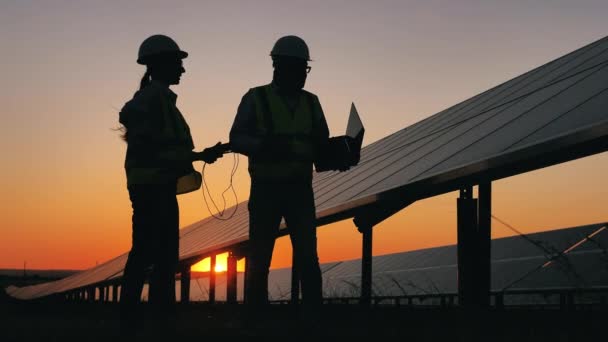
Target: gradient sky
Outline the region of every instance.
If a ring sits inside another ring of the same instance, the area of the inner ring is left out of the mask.
[[[506,1],[260,1],[47,1],[5,0],[0,3],[1,88],[0,99],[5,106],[1,111],[0,140],[4,152],[0,174],[0,268],[21,268],[26,260],[28,268],[89,268],[130,249],[131,213],[123,167],[125,145],[112,129],[118,126],[118,110],[133,94],[145,69],[135,63],[138,46],[149,35],[159,33],[170,35],[191,55],[185,61],[186,74],[173,90],[179,95],[178,104],[190,125],[197,150],[226,139],[239,102],[248,88],[270,82],[272,70],[268,54],[277,37],[296,33],[308,42],[314,62],[305,88],[320,97],[333,136],[343,134],[350,103],[354,101],[366,125],[365,145],[608,34],[608,1]],[[604,154],[494,182],[494,214],[526,233],[608,220],[606,212],[608,157]],[[417,202],[377,227],[374,237],[374,255],[456,243],[456,193]],[[360,257],[360,236],[350,220],[322,227],[318,232],[321,262]],[[209,216],[200,192],[179,196],[181,227]],[[216,196],[227,184],[233,158],[225,158],[207,169],[209,183]],[[247,199],[250,184],[244,157],[234,183],[240,200]],[[290,265],[289,239],[281,238],[276,247],[273,267]],[[495,222],[493,237],[514,234]]]

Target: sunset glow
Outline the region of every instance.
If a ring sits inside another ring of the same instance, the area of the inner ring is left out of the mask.
[[[216,261],[215,272],[218,273],[227,272],[227,265],[228,253],[223,253],[216,256]],[[191,266],[191,272],[209,272],[210,268],[210,261],[212,260],[208,257]],[[237,272],[243,272],[245,268],[245,259],[240,259],[237,263]]]
[[[273,70],[269,52],[277,37],[296,33],[310,44],[312,62],[305,89],[318,95],[333,137],[344,133],[351,102],[355,102],[366,129],[365,146],[442,110],[607,35],[608,1],[545,2],[507,1],[321,1],[289,3],[277,0],[243,1],[192,1],[176,5],[172,2],[135,0],[126,2],[60,1],[6,1],[0,7],[2,59],[0,70],[4,80],[0,99],[3,104],[0,143],[4,151],[0,173],[1,199],[0,268],[49,269],[88,269],[129,251],[132,240],[132,211],[123,170],[126,146],[117,133],[118,111],[137,89],[145,68],[135,62],[139,45],[149,34],[162,33],[172,36],[188,54],[181,83],[171,88],[178,96],[177,105],[189,124],[197,151],[227,140],[240,99],[250,88],[270,82]],[[608,153],[601,154],[493,182],[493,214],[524,233],[608,221],[604,202],[608,195]],[[373,253],[377,255],[456,243],[456,193],[450,193],[414,203],[374,228]],[[317,232],[320,262],[361,258],[361,236],[350,219],[321,227]],[[205,168],[205,180],[216,203],[222,208],[222,191],[228,186],[234,159],[229,155]],[[201,190],[178,196],[181,229],[210,215]],[[239,167],[233,179],[237,198],[226,192],[226,207],[248,199],[250,183],[246,157],[241,156]],[[271,268],[291,266],[291,245],[288,237],[277,240]],[[516,234],[494,221],[493,238]],[[218,255],[215,272],[225,272],[227,254]],[[209,272],[208,257],[192,267],[195,272]],[[239,260],[238,271],[244,270],[244,260]],[[195,169],[202,170],[202,162],[194,162]]]

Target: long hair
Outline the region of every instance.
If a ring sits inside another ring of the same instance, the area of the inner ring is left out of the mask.
[[[140,81],[140,85],[139,89],[140,91],[150,84],[151,80],[151,74],[149,66]],[[117,129],[123,133],[120,136],[123,141],[128,142],[128,132],[126,127],[122,126]]]
[[[150,84],[151,80],[151,72],[149,67],[147,67],[146,71],[142,78],[140,82],[140,86],[139,90],[141,90],[145,88],[146,86]]]

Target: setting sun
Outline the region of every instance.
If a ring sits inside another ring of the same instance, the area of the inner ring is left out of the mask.
[[[216,264],[214,269],[216,273],[227,272],[227,263],[228,253],[223,253],[216,255]],[[208,257],[191,266],[191,272],[210,272],[210,257]],[[245,266],[245,259],[240,259],[237,263],[237,272],[244,272]]]

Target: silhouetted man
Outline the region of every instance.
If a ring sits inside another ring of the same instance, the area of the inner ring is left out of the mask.
[[[247,155],[249,159],[249,171],[251,178],[251,190],[249,202],[250,237],[247,261],[247,276],[245,282],[245,297],[248,304],[261,307],[268,302],[268,273],[275,241],[283,217],[287,224],[295,257],[295,266],[300,271],[303,305],[315,309],[322,301],[322,280],[317,253],[315,206],[312,184],[313,165],[318,158],[323,147],[328,143],[329,131],[319,100],[314,94],[303,90],[308,73],[312,68],[307,64],[310,59],[308,46],[301,38],[294,36],[284,36],[276,42],[271,52],[274,71],[272,83],[251,89],[243,96],[230,133],[230,140],[233,151]]]

